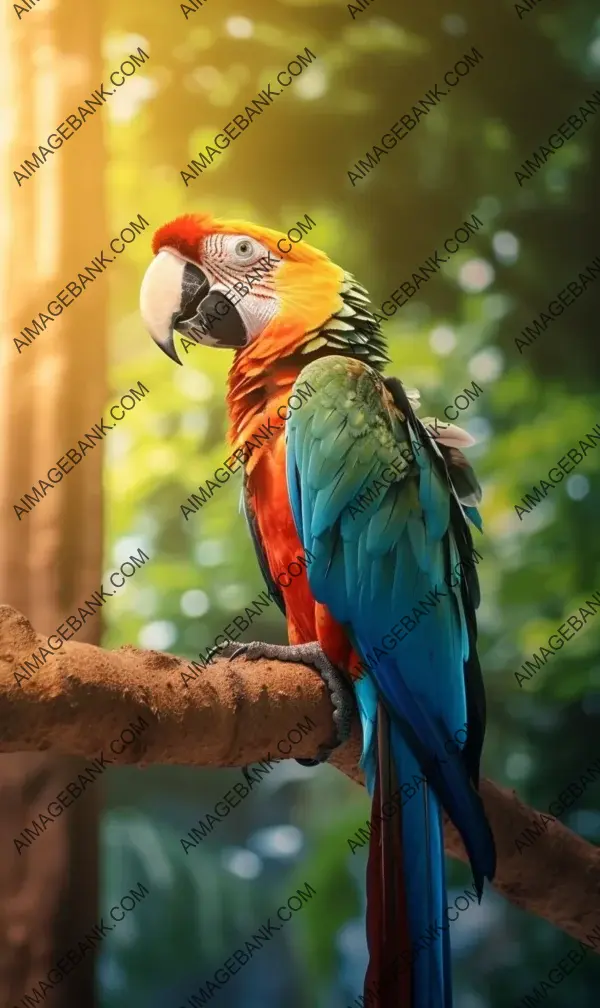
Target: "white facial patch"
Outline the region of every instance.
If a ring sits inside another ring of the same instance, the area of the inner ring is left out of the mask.
[[[224,293],[232,302],[244,325],[249,341],[260,334],[271,320],[277,315],[279,308],[279,298],[274,294],[273,290],[258,278],[254,279],[252,273],[242,280],[238,281],[235,289],[221,282],[212,283],[211,291]],[[210,273],[210,267],[206,267],[206,273]]]
[[[277,314],[279,309],[279,298],[270,291],[267,297],[256,294],[251,291],[236,304],[236,310],[242,319],[249,341],[260,334]]]
[[[211,290],[225,293],[231,300],[244,325],[249,341],[258,336],[280,310],[280,299],[274,292],[271,275],[283,260],[255,239],[242,235],[214,234],[206,237],[201,249],[201,266],[211,284]]]

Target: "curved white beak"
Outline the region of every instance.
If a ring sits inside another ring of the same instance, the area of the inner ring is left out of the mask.
[[[140,312],[145,325],[154,341],[171,359],[180,364],[174,345],[174,323],[181,306],[184,270],[187,262],[171,251],[162,249],[152,261],[143,278],[140,291]]]

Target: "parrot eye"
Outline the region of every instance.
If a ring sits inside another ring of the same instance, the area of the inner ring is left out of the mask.
[[[247,239],[243,239],[236,243],[234,251],[239,258],[246,260],[252,258],[254,251],[253,245],[251,241]]]

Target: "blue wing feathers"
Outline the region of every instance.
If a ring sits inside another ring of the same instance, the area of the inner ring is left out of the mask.
[[[411,780],[411,773],[426,772],[431,786],[423,785],[423,795],[402,807],[402,830],[410,889],[408,901],[412,937],[424,932],[436,917],[441,920],[445,890],[441,807],[447,811],[466,844],[478,892],[494,870],[494,846],[480,798],[469,777],[460,742],[452,754],[445,745],[467,721],[465,666],[472,646],[460,580],[448,578],[461,559],[450,514],[481,524],[476,508],[459,508],[441,456],[406,403],[395,415],[383,402],[373,408],[372,393],[378,378],[366,383],[366,366],[358,378],[356,366],[345,371],[333,357],[306,366],[297,383],[308,378],[326,398],[315,397],[287,420],[287,476],[290,502],[299,538],[315,557],[307,572],[312,593],[347,630],[351,642],[372,671],[354,684],[363,732],[362,762],[371,792],[375,781],[375,726],[378,698],[383,698],[390,716],[392,748],[398,781]],[[416,962],[418,998],[410,1008],[450,1008],[447,935]],[[380,474],[391,450],[398,456],[401,443],[411,445],[415,461],[359,511],[356,501]],[[458,530],[463,544],[469,534]],[[328,366],[336,381],[328,381]]]

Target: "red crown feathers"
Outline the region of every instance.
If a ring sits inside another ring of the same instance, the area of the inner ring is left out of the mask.
[[[155,255],[160,249],[166,247],[172,248],[188,259],[198,260],[200,241],[205,234],[214,231],[215,221],[209,214],[187,214],[179,217],[163,225],[155,232],[152,242],[152,250]]]

